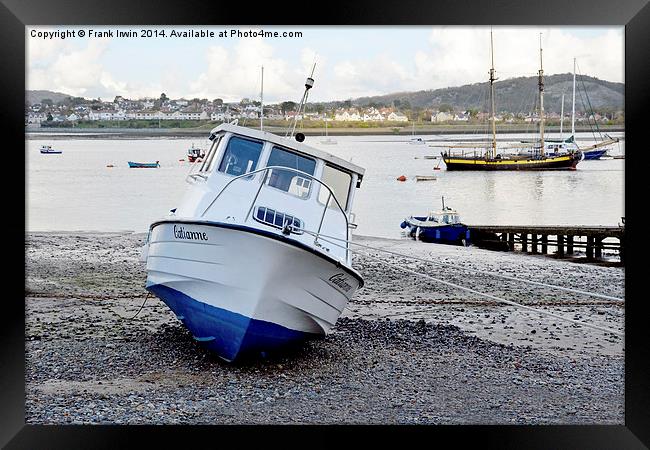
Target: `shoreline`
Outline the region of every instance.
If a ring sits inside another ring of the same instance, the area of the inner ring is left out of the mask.
[[[180,138],[205,136],[206,139],[213,126],[191,129],[175,128],[52,128],[25,128],[26,139],[38,139],[45,136],[56,138],[86,138],[86,139],[111,137],[116,139],[151,138]],[[413,132],[412,128],[406,126],[399,128],[392,127],[344,128],[328,128],[328,135],[333,136],[411,136]],[[445,125],[428,125],[415,129],[417,135],[455,135],[460,134],[473,135],[487,132],[485,126]],[[498,134],[536,134],[534,127],[519,124],[511,126],[503,126],[498,130]],[[307,136],[324,136],[324,128],[305,128],[298,130]],[[620,125],[600,127],[602,132],[625,132],[624,126]],[[265,130],[274,133],[283,135],[287,127],[267,126]],[[544,130],[548,133],[559,133],[559,126],[547,126]],[[590,127],[576,127],[576,133],[591,132]]]
[[[366,278],[366,286],[353,297],[330,335],[268,359],[226,365],[196,343],[162,302],[150,296],[136,319],[126,321],[143,305],[145,273],[138,253],[147,233],[109,232],[31,232],[26,234],[26,424],[102,423],[275,424],[293,423],[494,424],[624,424],[624,342],[619,338],[485,300],[472,294],[386,268],[372,259],[356,254],[352,265]],[[489,270],[548,283],[548,277],[562,272],[564,285],[624,298],[624,269],[582,265],[541,257],[403,240],[355,236],[358,242],[453,265],[453,270],[394,257],[390,261],[473,289],[610,328],[623,329],[624,304],[500,280],[474,271]]]

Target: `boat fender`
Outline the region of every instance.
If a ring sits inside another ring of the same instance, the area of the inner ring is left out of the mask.
[[[303,142],[305,139],[305,135],[302,133],[297,133],[295,136],[296,141],[299,142]]]

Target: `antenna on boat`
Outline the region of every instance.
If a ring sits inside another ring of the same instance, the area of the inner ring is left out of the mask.
[[[260,103],[261,103],[260,108],[261,108],[260,113],[260,131],[263,131],[263,84],[264,70],[262,65],[261,70],[261,84]]]
[[[305,90],[302,98],[297,112],[295,116],[293,125],[291,129],[290,138],[293,138],[298,119],[307,99],[309,90],[313,87],[314,81],[313,76],[316,64],[315,62],[314,62],[310,76],[307,79],[305,83]],[[287,137],[286,133],[284,137]]]
[[[490,78],[489,80],[490,84],[491,106],[492,137],[492,145],[490,154],[488,156],[490,159],[495,157],[496,153],[496,135],[495,112],[494,81],[498,79],[495,76],[494,62],[493,43],[493,38],[492,27],[490,33],[491,55],[491,61]],[[443,202],[444,204],[444,197]]]
[[[442,208],[444,211],[445,207],[444,200],[444,196],[442,196]]]
[[[540,154],[543,158],[544,154],[544,118],[543,95],[544,86],[543,75],[542,52],[542,34],[541,32],[539,37],[540,47],[540,67],[538,80],[539,92],[539,98],[540,102],[539,106],[540,124],[540,141],[541,145],[540,150]]]

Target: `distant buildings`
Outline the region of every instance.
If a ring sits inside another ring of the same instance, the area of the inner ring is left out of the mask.
[[[206,99],[169,99],[164,95],[157,99],[147,98],[136,100],[116,96],[113,101],[105,102],[100,99],[92,100],[71,97],[56,104],[46,100],[40,103],[25,106],[25,123],[37,125],[47,121],[58,122],[152,120],[162,121],[181,120],[228,122],[237,119],[259,120],[261,112],[260,103],[245,99],[237,103],[224,103],[220,98],[210,101]],[[337,107],[320,104],[315,109],[313,106],[301,114],[285,108],[285,104],[265,105],[263,112],[265,119],[291,121],[295,119],[304,120],[377,123],[388,122],[408,122],[410,118],[396,107]],[[407,110],[414,120],[420,120],[424,117],[430,117],[431,123],[451,123],[489,120],[489,113],[482,111],[470,111],[454,112],[448,109],[442,111],[437,108],[413,110],[409,106]],[[496,115],[495,120],[501,122],[538,122],[539,118],[535,112],[524,114],[503,112]],[[603,115],[596,113],[588,118],[586,114],[577,114],[576,122],[622,120],[623,111]],[[550,120],[559,121],[560,115],[550,111],[545,117]]]

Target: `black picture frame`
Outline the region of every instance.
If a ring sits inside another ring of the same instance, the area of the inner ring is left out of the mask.
[[[636,286],[642,286],[643,216],[639,211],[644,207],[643,165],[644,135],[650,102],[650,32],[650,7],[647,0],[597,0],[526,2],[499,0],[484,1],[474,0],[417,2],[412,0],[371,2],[286,3],[174,1],[74,0],[60,1],[0,0],[0,45],[3,63],[0,77],[4,103],[0,109],[0,122],[10,138],[5,149],[13,178],[4,177],[7,206],[2,233],[11,258],[5,266],[4,279],[12,281],[3,301],[4,320],[0,327],[2,362],[0,381],[0,443],[6,448],[129,448],[137,445],[187,446],[199,439],[211,447],[219,445],[226,436],[245,444],[256,438],[268,443],[280,437],[279,445],[312,445],[313,433],[327,438],[328,446],[339,445],[336,438],[350,439],[349,433],[360,435],[366,445],[393,436],[409,446],[415,442],[404,437],[426,437],[428,445],[446,441],[455,447],[468,445],[501,448],[647,448],[650,444],[650,397],[648,393],[649,330],[644,295]],[[24,275],[24,253],[25,215],[15,211],[26,210],[26,198],[20,195],[26,184],[26,161],[22,172],[15,167],[15,151],[24,145],[25,25],[122,25],[251,24],[361,25],[625,25],[625,122],[626,144],[625,177],[626,250],[625,379],[625,424],[620,426],[488,426],[375,427],[371,426],[264,427],[260,434],[250,427],[140,426],[47,426],[25,425],[24,386],[24,284],[19,289],[20,274]]]

